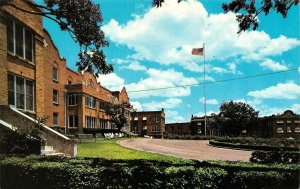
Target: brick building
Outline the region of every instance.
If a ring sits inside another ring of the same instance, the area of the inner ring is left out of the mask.
[[[295,114],[294,112],[290,110],[286,110],[283,114],[268,116],[259,119],[261,120],[262,125],[260,133],[264,134],[266,137],[281,138],[288,138],[290,137],[295,138],[299,138],[300,136],[300,116],[299,114]]]
[[[171,123],[165,124],[165,130],[166,134],[181,135],[190,135],[191,133],[191,123],[189,122],[186,122],[182,123]]]
[[[110,118],[101,107],[104,103],[120,104],[121,103],[129,103],[129,99],[125,88],[120,91],[111,91],[100,85],[95,75],[86,72],[82,74],[69,69],[66,65],[66,60],[61,57],[47,30],[43,28],[43,21],[41,16],[27,13],[13,8],[4,6],[0,8],[0,32],[1,36],[0,41],[0,105],[12,105],[34,118],[48,116],[46,125],[68,132],[83,132],[83,128],[89,128],[108,129],[114,130],[115,126],[110,123]],[[26,0],[13,0],[14,4],[29,11],[39,11]],[[127,108],[124,114],[129,118],[130,114]],[[126,128],[130,128],[129,123]]]
[[[149,111],[135,112],[131,112],[131,132],[132,132],[139,135],[140,136],[146,136],[144,135],[151,136],[156,138],[160,138],[162,137],[164,132],[165,132],[165,114],[163,109],[160,111]]]

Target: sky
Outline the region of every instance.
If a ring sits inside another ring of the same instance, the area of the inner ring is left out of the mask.
[[[152,0],[93,0],[100,6],[104,20],[102,28],[110,44],[104,51],[107,57],[107,62],[114,65],[114,72],[107,75],[101,75],[98,79],[101,85],[111,90],[120,90],[124,85],[129,95],[131,104],[139,111],[151,111],[164,109],[166,116],[166,123],[183,122],[190,121],[191,115],[204,116],[204,64],[205,66],[205,79],[207,83],[205,87],[207,115],[218,112],[221,104],[230,100],[247,103],[259,112],[260,116],[282,113],[288,109],[300,114],[300,87],[299,83],[300,63],[300,51],[299,6],[291,8],[287,18],[283,19],[280,15],[273,13],[267,16],[259,15],[259,27],[257,31],[250,30],[238,35],[238,24],[234,13],[222,13],[222,0],[188,0],[178,4],[176,0],[167,0],[161,8],[152,8]],[[44,26],[50,33],[62,56],[66,58],[68,67],[77,70],[76,64],[79,47],[71,38],[67,32],[62,32],[54,22],[44,19]],[[204,43],[205,56],[195,56],[191,54],[192,48],[202,48]],[[232,78],[242,78],[262,74],[266,75],[235,80]]]

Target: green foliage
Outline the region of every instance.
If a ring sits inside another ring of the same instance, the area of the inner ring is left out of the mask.
[[[166,139],[172,139],[187,140],[206,140],[218,138],[213,136],[211,138],[211,136],[195,135],[184,135],[168,134],[168,133],[164,135],[163,138]]]
[[[111,160],[95,158],[74,158],[56,157],[34,156],[26,157],[11,157],[0,160],[0,168],[2,174],[0,178],[1,188],[5,189],[10,188],[29,188],[33,189],[42,188],[120,188],[177,188],[175,189],[184,188],[272,188],[297,188],[299,183],[299,165],[287,165],[282,164],[276,165],[267,165],[242,162],[208,161],[210,162],[194,162],[178,164],[165,161],[166,162],[151,160]]]
[[[280,139],[268,139],[262,138],[242,137],[231,137],[229,138],[219,138],[212,140],[209,141],[210,144],[217,146],[246,149],[258,150],[273,151],[285,150],[286,151],[297,151],[299,146],[299,142],[298,140]]]
[[[34,156],[26,157],[11,157],[0,160],[0,168],[1,174],[0,181],[2,189],[13,188],[29,188],[33,189],[42,188],[132,188],[162,188],[230,188],[272,188],[297,188],[299,183],[299,165],[289,165],[289,169],[282,165],[265,165],[242,162],[208,161],[210,162],[194,162],[178,164],[166,161],[144,160],[111,160],[95,158],[74,158],[56,157]],[[254,168],[251,166],[261,166]]]
[[[298,151],[293,152],[279,151],[273,151],[269,152],[265,151],[254,151],[251,156],[250,160],[251,162],[260,163],[294,163],[292,164],[300,163],[300,152]]]

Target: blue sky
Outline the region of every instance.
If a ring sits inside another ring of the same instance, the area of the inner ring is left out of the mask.
[[[287,20],[278,15],[272,13],[267,17],[263,15],[259,16],[260,23],[257,31],[247,31],[237,36],[238,27],[233,13],[223,14],[221,7],[223,1],[217,0],[213,1],[209,0],[198,1],[192,0],[178,4],[176,0],[169,0],[159,9],[151,7],[152,0],[95,0],[94,2],[100,4],[104,20],[103,29],[110,43],[109,47],[104,49],[107,56],[107,62],[114,64],[115,72],[108,75],[100,76],[99,81],[103,86],[112,90],[120,90],[124,85],[127,89],[132,103],[137,110],[154,110],[165,109],[167,122],[177,122],[188,121],[192,115],[203,115],[204,111],[203,98],[203,69],[204,61],[203,57],[190,55],[193,47],[201,47],[205,42],[205,49],[206,81],[210,82],[267,73],[297,69],[293,71],[259,77],[225,82],[206,84],[207,108],[208,115],[213,112],[217,113],[222,102],[231,100],[245,102],[259,111],[261,116],[280,113],[288,109],[300,114],[300,105],[299,64],[300,60],[299,7],[295,7],[289,12]],[[79,48],[72,40],[67,32],[61,32],[55,23],[45,19],[44,26],[50,33],[62,56],[67,59],[67,65],[73,69],[77,69],[75,65]],[[195,84],[199,86],[178,87],[169,89],[138,92],[130,92],[135,91]]]

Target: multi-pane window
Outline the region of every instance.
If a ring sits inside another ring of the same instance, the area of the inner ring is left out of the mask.
[[[153,125],[152,128],[152,132],[159,132],[159,126],[157,125]]]
[[[69,115],[69,122],[68,126],[71,127],[78,127],[78,116],[74,115]]]
[[[86,96],[85,101],[86,99],[85,104],[87,107],[96,108],[96,99],[95,98],[90,96]]]
[[[68,105],[71,106],[77,105],[77,94],[69,94],[68,97]]]
[[[8,74],[8,100],[10,105],[13,105],[20,109],[22,109],[32,111],[34,110],[34,85],[33,81],[20,77],[10,74]]]
[[[9,52],[31,62],[33,61],[33,54],[34,49],[33,44],[33,32],[17,22],[10,20],[7,25],[7,47]]]
[[[53,81],[59,82],[58,81],[58,69],[54,67],[53,70]]]
[[[99,118],[99,128],[102,129],[106,129],[108,126],[108,120]]]
[[[58,113],[54,112],[56,113],[53,113],[53,126],[58,126],[58,115],[59,117]]]
[[[159,122],[160,118],[159,116],[152,116],[151,119],[152,122]]]
[[[54,104],[58,104],[59,102],[59,95],[58,90],[55,90],[54,88],[53,93],[53,102]]]
[[[96,118],[94,117],[89,116],[85,116],[85,124],[86,128],[96,128]]]

